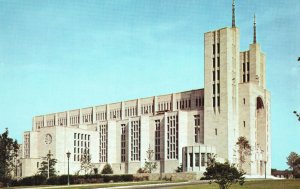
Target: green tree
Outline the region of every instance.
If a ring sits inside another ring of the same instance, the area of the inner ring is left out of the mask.
[[[300,121],[300,114],[298,113],[296,112],[298,111],[293,111],[294,114],[298,117],[298,121]]]
[[[15,169],[15,166],[13,162],[14,159],[17,158],[17,154],[19,147],[17,140],[14,140],[8,136],[9,134],[9,132],[7,128],[6,128],[4,132],[0,136],[0,180],[4,179],[5,178],[11,178],[13,170]]]
[[[84,152],[81,158],[81,165],[79,173],[80,171],[84,171],[84,174],[91,174],[94,168],[94,166],[91,162],[91,156],[89,152],[89,149],[86,148],[84,151]]]
[[[251,154],[251,147],[248,140],[244,137],[243,136],[239,137],[237,142],[236,143],[237,147],[238,145],[238,149],[239,159],[238,157],[239,163],[238,161],[239,170],[242,171],[243,169],[243,165],[246,161],[247,156],[250,156]]]
[[[56,175],[55,164],[56,166],[57,160],[55,158],[51,158],[53,157],[53,153],[52,155],[50,149],[48,153],[44,158],[43,156],[43,162],[42,160],[41,165],[39,169],[39,174],[44,176],[48,178]]]
[[[300,157],[297,153],[293,152],[291,152],[287,158],[287,162],[286,162],[290,169],[292,169],[292,173],[294,177],[298,177],[299,174],[298,173],[300,170]]]
[[[101,174],[113,174],[113,171],[111,165],[107,163],[103,168],[101,172]]]
[[[180,166],[178,166],[176,170],[174,171],[178,173],[180,172],[183,172],[183,166],[181,162]]]
[[[153,160],[154,151],[150,148],[150,144],[149,147],[147,151],[146,150],[147,156],[146,160],[145,158],[144,172],[151,173],[157,169],[157,162]]]
[[[213,180],[211,181],[218,184],[220,189],[228,189],[233,184],[240,183],[238,184],[243,185],[245,181],[244,182],[245,178],[243,176],[245,173],[243,171],[239,171],[234,165],[231,165],[227,162],[223,163],[215,162],[209,166],[207,167],[205,172],[204,173],[204,179]]]

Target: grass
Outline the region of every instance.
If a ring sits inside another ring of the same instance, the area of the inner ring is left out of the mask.
[[[45,185],[33,186],[29,186],[11,187],[14,188],[44,188],[53,189],[57,188],[76,189],[83,189],[100,188],[104,188],[122,186],[128,186],[141,185],[154,184],[167,183],[171,183],[168,181],[142,181],[138,182],[128,182],[110,183],[103,183],[91,184],[87,184],[69,185],[71,186],[63,185]]]
[[[300,180],[246,180],[245,185],[241,186],[237,184],[233,185],[230,189],[299,189],[300,187]],[[83,189],[102,188],[106,188],[120,186],[128,186],[145,185],[149,184],[170,183],[176,183],[176,181],[169,182],[159,181],[143,181],[141,182],[126,182],[114,183],[92,184],[87,184],[66,186],[67,185],[53,186],[37,186],[27,187],[30,188],[45,188],[52,189],[56,188],[77,189]],[[168,188],[177,189],[219,189],[218,185],[216,184],[192,184],[190,185],[179,186],[173,187],[169,186]],[[26,187],[20,187],[23,188],[28,188]]]
[[[258,180],[254,181],[246,181],[244,185],[242,186],[240,186],[239,184],[231,185],[233,186],[229,189],[299,189],[300,187],[300,180]],[[219,189],[218,185],[216,184],[200,184],[196,185],[189,185],[177,187],[173,187],[172,189]]]

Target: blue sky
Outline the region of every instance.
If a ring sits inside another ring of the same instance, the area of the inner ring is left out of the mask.
[[[22,142],[22,131],[31,130],[33,116],[112,102],[200,88],[204,87],[203,68],[203,36],[204,32],[231,25],[231,0],[225,0],[143,0],[114,0],[58,1],[52,0],[38,1],[30,0],[24,1],[0,0],[0,104],[1,132],[8,126],[11,136]],[[293,114],[294,110],[300,111],[300,62],[296,61],[300,53],[300,5],[298,0],[283,1],[279,0],[236,0],[236,22],[241,34],[241,50],[246,50],[252,41],[252,33],[253,13],[257,18],[257,39],[267,57],[267,86],[272,95],[272,167],[286,169],[286,157],[292,151],[300,152],[300,123]]]

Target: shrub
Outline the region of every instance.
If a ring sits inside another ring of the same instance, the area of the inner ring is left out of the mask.
[[[51,185],[59,185],[59,176],[52,176],[54,177],[49,177],[51,178],[47,179],[46,184]]]
[[[178,166],[176,170],[174,171],[178,173],[180,172],[183,172],[183,166],[181,162],[180,166]]]
[[[137,171],[137,173],[146,173],[144,169],[143,168],[139,168]]]
[[[121,175],[122,179],[122,181],[126,182],[131,181],[133,181],[134,178],[133,175],[129,174],[123,174],[125,175]]]
[[[49,178],[46,183],[50,185],[64,185],[68,183],[68,175],[63,175],[59,176],[54,176]],[[73,176],[71,175],[69,177],[70,179],[70,183],[73,183]]]
[[[40,185],[45,184],[46,180],[46,177],[42,175],[36,175],[29,177],[25,177],[17,181],[18,180],[12,180],[11,183],[12,186],[29,186]]]
[[[113,171],[111,165],[107,163],[103,168],[101,172],[101,174],[113,174]]]
[[[170,177],[165,176],[161,179],[167,181],[172,181],[172,176]]]
[[[241,185],[245,184],[244,183],[244,179],[246,179],[242,176],[246,173],[238,170],[235,166],[230,164],[227,162],[223,163],[215,162],[215,163],[206,168],[206,172],[204,172],[205,179],[211,180],[216,183],[218,184],[220,189],[228,189],[233,184],[239,183]]]
[[[133,177],[133,181],[148,181],[149,179],[149,175],[138,175],[140,176],[135,176]]]
[[[133,175],[129,174],[119,175],[111,175],[107,174],[109,175],[100,175],[104,182],[112,182],[110,181],[117,182],[124,182],[133,181],[134,179]]]
[[[0,188],[5,187],[10,183],[10,178],[6,177],[2,178],[0,178]]]
[[[110,181],[117,182],[124,182],[133,181],[134,179],[133,175],[129,174],[119,175],[103,174],[97,175],[70,175],[70,184],[80,184],[93,183],[112,182]],[[31,186],[44,184],[53,185],[66,185],[68,182],[68,175],[55,176],[51,177],[48,179],[45,177],[41,175],[37,175],[30,177],[26,177],[20,180],[14,180],[3,182],[0,181],[0,184],[5,187],[6,183],[10,183],[11,186]]]

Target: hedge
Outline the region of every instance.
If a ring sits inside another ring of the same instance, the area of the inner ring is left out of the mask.
[[[93,183],[114,182],[124,182],[133,181],[135,180],[132,174],[123,174],[117,175],[109,174],[107,175],[103,174],[99,174],[97,175],[70,175],[70,184],[80,184]],[[48,179],[45,177],[41,175],[36,175],[29,177],[25,177],[19,180],[11,180],[10,182],[10,186],[32,186],[45,184],[50,185],[66,185],[68,182],[68,175],[64,175],[51,177]]]
[[[25,177],[19,180],[11,180],[9,184],[11,186],[32,186],[45,184],[46,180],[46,177],[42,175],[36,175],[29,177]]]

